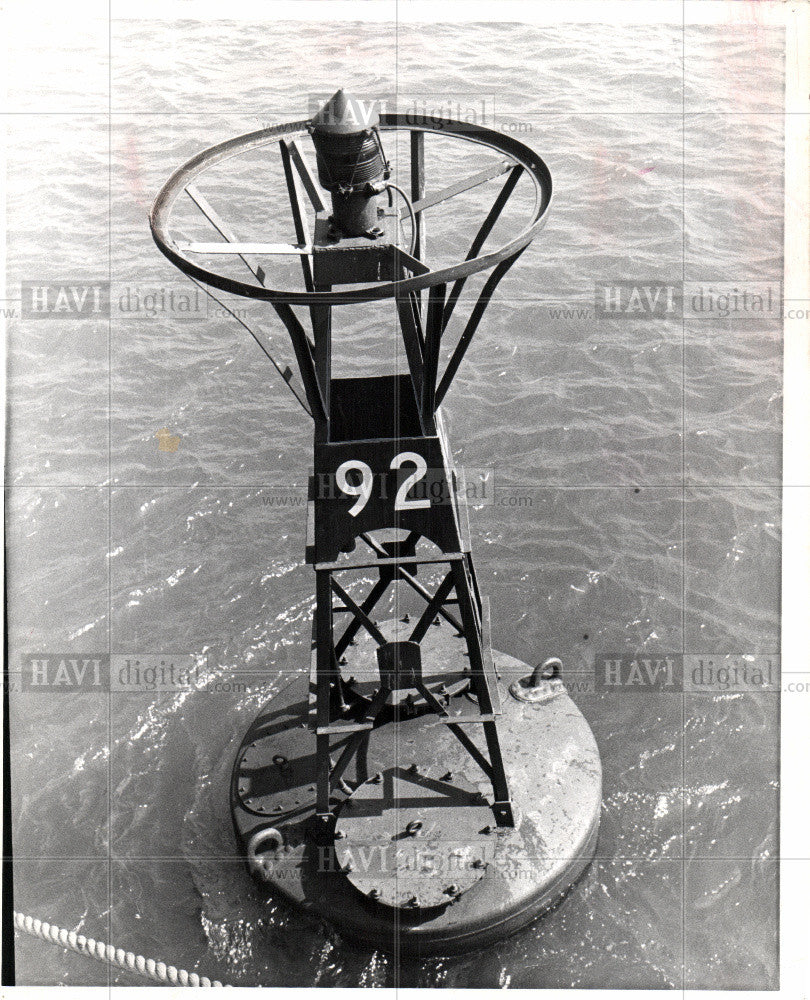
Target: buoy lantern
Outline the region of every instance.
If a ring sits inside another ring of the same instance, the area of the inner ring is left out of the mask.
[[[179,269],[206,286],[269,302],[289,332],[314,433],[305,555],[316,576],[311,649],[301,649],[301,668],[262,709],[245,736],[234,763],[230,796],[233,824],[249,870],[264,893],[281,896],[361,945],[414,955],[441,955],[477,948],[516,931],[557,902],[578,878],[594,854],[601,804],[601,763],[591,729],[566,692],[560,661],[550,656],[536,669],[490,647],[490,601],[479,589],[471,550],[463,473],[454,464],[440,410],[497,283],[543,228],[551,198],[551,177],[543,160],[529,147],[491,129],[447,119],[380,114],[341,89],[312,119],[262,129],[210,148],[176,171],[158,195],[150,219],[157,246]],[[196,186],[207,167],[253,149],[279,146],[297,240],[296,244],[241,243]],[[367,377],[335,377],[331,368],[332,310],[345,304],[391,299],[405,369]],[[431,211],[461,193],[495,181],[500,184],[462,262],[431,269],[424,225]],[[495,156],[482,170],[443,189],[429,190],[424,149],[435,135]],[[188,194],[223,239],[212,243],[179,242],[171,234],[171,209],[182,192]],[[500,246],[489,246],[489,236],[519,182],[535,196],[525,227]],[[302,286],[275,288],[268,281],[276,255],[300,258]],[[490,272],[465,322],[451,324],[469,275]],[[383,618],[377,611],[390,594],[411,594],[418,610]],[[410,177],[410,194],[392,183],[385,147],[408,150],[398,169]],[[222,255],[244,261],[252,280],[239,280],[215,267]]]
[[[378,226],[378,199],[385,189],[385,181],[390,177],[390,170],[385,160],[379,134],[379,115],[372,106],[371,112],[360,121],[356,112],[361,105],[350,100],[343,90],[339,90],[312,119],[311,135],[316,154],[319,181],[322,187],[331,193],[334,227],[345,236],[373,236],[383,233]]]

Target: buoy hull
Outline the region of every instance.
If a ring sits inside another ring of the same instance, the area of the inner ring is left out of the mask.
[[[395,806],[401,801],[404,818],[411,817],[421,789],[434,788],[447,777],[468,795],[477,793],[476,810],[492,801],[491,783],[474,758],[433,712],[380,725],[368,734],[368,751],[353,761],[332,801],[338,831],[348,831],[335,851],[333,823],[326,838],[315,834],[315,737],[309,726],[309,675],[295,675],[263,708],[243,740],[232,775],[231,805],[236,835],[258,885],[270,895],[279,895],[359,945],[414,956],[449,955],[477,948],[512,934],[558,902],[582,874],[595,853],[601,805],[601,763],[591,728],[558,680],[549,685],[547,699],[527,703],[510,694],[510,685],[533,672],[531,667],[507,655],[494,652],[501,705],[498,728],[516,819],[515,828],[475,831],[476,867],[485,871],[479,879],[454,878],[447,859],[454,854],[445,842],[470,837],[461,816],[448,807],[440,829],[420,829],[412,840],[381,831],[365,782],[398,780]],[[407,877],[413,879],[414,895],[430,901],[427,905],[385,905],[395,894],[370,887],[377,877],[404,879],[402,866],[394,873],[383,853],[401,837],[416,860]],[[433,654],[449,665],[463,654],[450,629],[443,626],[430,629]],[[358,825],[351,810],[374,816],[363,844],[354,844]],[[466,725],[463,730],[483,748],[480,726]],[[363,646],[356,653],[355,671],[362,674],[363,658],[370,652]],[[448,886],[447,904],[434,905]]]

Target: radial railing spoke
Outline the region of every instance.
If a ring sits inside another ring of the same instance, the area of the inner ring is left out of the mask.
[[[235,255],[240,257],[244,260],[247,255],[281,255],[302,256],[306,257],[312,253],[312,244],[225,242],[187,242],[177,244],[178,250],[196,254],[211,255]]]
[[[190,184],[185,187],[185,192],[210,223],[228,243],[238,244],[239,240],[231,229],[197,188]],[[259,263],[248,253],[242,254],[238,254],[245,264],[263,287],[265,283],[266,273]]]
[[[500,161],[435,193],[419,199],[411,204],[415,214],[419,213],[505,173],[515,165],[510,161]]]
[[[430,269],[421,261],[411,255],[400,247],[396,246],[392,251],[394,256],[395,266],[396,270],[406,269],[414,275],[420,275],[428,273]]]

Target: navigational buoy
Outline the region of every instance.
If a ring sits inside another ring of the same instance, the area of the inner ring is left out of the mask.
[[[509,136],[469,122],[378,113],[374,102],[362,102],[341,90],[311,119],[262,129],[209,148],[176,171],[157,196],[150,218],[154,241],[169,260],[202,286],[269,302],[289,332],[304,395],[247,324],[314,422],[313,470],[309,482],[306,559],[314,568],[316,593],[311,650],[301,650],[301,667],[265,705],[245,735],[233,768],[230,803],[237,837],[256,882],[365,946],[418,955],[450,954],[490,943],[522,927],[565,895],[594,855],[601,803],[601,760],[590,728],[567,694],[555,656],[534,668],[490,647],[490,603],[479,589],[471,551],[463,473],[454,463],[439,409],[499,281],[544,226],[551,198],[551,173],[537,153]],[[252,150],[278,146],[289,196],[295,244],[240,241],[196,185],[208,167]],[[340,305],[390,299],[404,350],[404,370],[367,377],[335,377],[332,372],[332,312]],[[461,262],[431,268],[425,231],[431,210],[499,178],[501,186]],[[424,149],[431,141],[474,147],[496,158],[467,178],[437,190],[429,190]],[[219,235],[213,242],[178,241],[171,233],[172,206],[185,192]],[[524,228],[496,247],[488,240],[519,183],[534,196]],[[453,337],[447,331],[469,276],[490,272],[467,318]],[[381,621],[376,613],[393,592],[416,594],[418,611]],[[273,260],[299,258],[303,278],[299,287],[273,287]],[[397,174],[386,153],[404,149],[410,192],[390,181]],[[244,263],[252,280],[236,278],[222,261]],[[311,141],[317,163],[312,169],[306,147]]]

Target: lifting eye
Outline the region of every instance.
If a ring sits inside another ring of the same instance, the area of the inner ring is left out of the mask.
[[[539,686],[542,681],[555,679],[561,677],[562,669],[562,661],[557,657],[550,657],[541,664],[536,667],[532,675],[532,686]]]
[[[249,840],[246,851],[249,870],[260,877],[268,877],[272,872],[274,859],[284,847],[284,836],[278,829],[271,827],[266,827],[255,832]]]

